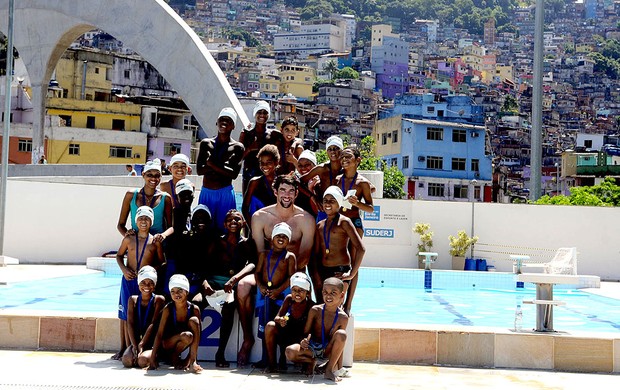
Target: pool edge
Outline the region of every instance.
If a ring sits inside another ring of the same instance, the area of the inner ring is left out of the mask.
[[[475,368],[503,368],[553,370],[572,372],[620,373],[620,334],[608,333],[562,332],[542,333],[530,331],[516,332],[506,329],[479,327],[437,326],[389,324],[357,322],[355,327],[353,360],[384,363],[470,367]],[[50,315],[10,313],[0,313],[0,349],[34,349],[105,352],[119,349],[118,330],[118,319],[111,317],[98,317],[82,313],[71,315]]]

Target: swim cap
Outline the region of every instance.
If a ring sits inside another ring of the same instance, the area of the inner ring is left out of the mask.
[[[222,117],[228,117],[232,120],[236,127],[237,118],[237,114],[235,110],[231,107],[224,107],[220,112],[218,116],[218,119]]]
[[[306,159],[310,161],[315,165],[317,165],[317,161],[316,156],[314,152],[309,150],[303,150],[298,159],[298,160],[302,159]]]
[[[291,276],[290,281],[290,285],[291,287],[296,286],[301,288],[307,291],[310,291],[311,286],[311,282],[309,277],[305,273],[301,272],[296,272]]]
[[[258,111],[263,110],[267,111],[268,117],[269,120],[271,110],[270,106],[268,102],[263,100],[259,100],[261,101],[257,101],[253,109],[253,117],[255,118]]]
[[[331,186],[326,189],[323,196],[324,199],[326,195],[332,195],[335,199],[339,206],[340,207],[342,207],[344,200],[344,196],[341,189],[339,187],[335,186]]]
[[[327,139],[326,144],[326,149],[327,149],[331,146],[336,146],[340,149],[342,150],[344,147],[343,141],[340,137],[336,136],[331,136]]]
[[[288,237],[289,241],[291,240],[292,235],[292,231],[290,226],[285,222],[281,222],[281,223],[276,224],[273,229],[271,237],[272,239],[279,234],[283,234]]]
[[[137,223],[139,217],[145,216],[150,218],[152,225],[154,222],[154,213],[151,207],[147,206],[142,206],[137,209],[135,218],[135,222]]]
[[[175,274],[170,277],[169,284],[169,288],[170,292],[173,288],[178,288],[183,289],[188,292],[189,292],[189,282],[186,276],[182,274]]]
[[[177,182],[175,186],[175,193],[178,194],[182,192],[183,191],[190,191],[194,192],[194,184],[188,179],[182,179]]]
[[[153,160],[151,160],[146,162],[143,169],[143,173],[145,173],[150,170],[156,170],[161,173],[161,160],[157,158]]]
[[[194,214],[198,211],[202,210],[206,211],[209,216],[209,218],[211,218],[211,214],[210,210],[207,206],[202,204],[197,204],[192,210],[191,214],[191,218],[193,218]]]
[[[170,164],[170,166],[177,162],[181,162],[189,166],[189,159],[186,155],[179,153],[178,153],[171,157]]]
[[[155,285],[157,282],[157,271],[151,266],[146,266],[142,267],[139,271],[137,277],[138,284],[140,284],[143,280],[148,279],[152,280]]]

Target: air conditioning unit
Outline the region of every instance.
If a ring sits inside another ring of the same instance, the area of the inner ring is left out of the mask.
[[[138,159],[142,157],[141,156],[140,154],[134,154],[134,158]]]
[[[419,182],[418,185],[419,188],[424,188],[424,182]]]
[[[419,156],[418,159],[419,162],[424,162],[425,160],[425,156]]]
[[[480,178],[480,172],[478,171],[477,170],[474,174],[475,178]]]
[[[472,138],[476,138],[480,135],[476,132],[471,132],[471,134],[470,134]]]

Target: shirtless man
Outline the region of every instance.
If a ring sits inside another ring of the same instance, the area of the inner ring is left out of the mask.
[[[218,134],[213,138],[207,138],[201,141],[196,165],[198,175],[203,175],[203,182],[198,203],[207,206],[211,212],[216,229],[223,232],[226,213],[230,210],[236,208],[235,195],[232,182],[238,175],[241,169],[241,161],[243,156],[244,148],[241,143],[231,138],[231,134],[236,125],[237,115],[232,107],[225,107],[219,114],[217,121]]]
[[[286,249],[297,256],[297,270],[304,270],[309,261],[313,243],[316,224],[314,219],[308,212],[293,204],[298,193],[298,180],[294,175],[277,176],[273,186],[277,200],[276,204],[257,210],[253,217],[251,225],[252,237],[256,245],[258,254],[270,249],[270,240],[273,228],[277,223],[285,222],[292,228],[292,237]],[[253,309],[251,290],[256,284],[254,276],[250,275],[240,281],[238,285],[238,295],[239,315],[244,334],[244,341],[238,356],[238,364],[242,366],[247,363],[247,359],[252,347],[254,340],[252,329],[252,321]]]

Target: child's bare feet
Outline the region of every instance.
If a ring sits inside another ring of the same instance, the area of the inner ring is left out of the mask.
[[[116,360],[121,360],[122,357],[124,353],[124,350],[120,350],[120,351],[111,356],[111,359]]]
[[[202,372],[203,370],[203,368],[196,362],[194,362],[191,367],[192,371],[197,374]]]
[[[254,341],[252,340],[244,340],[240,349],[237,356],[237,363],[239,367],[242,367],[248,364],[248,357],[250,354]]]
[[[341,381],[341,378],[335,375],[334,374],[334,373],[329,370],[326,370],[324,374],[324,378],[327,379],[337,382]]]

